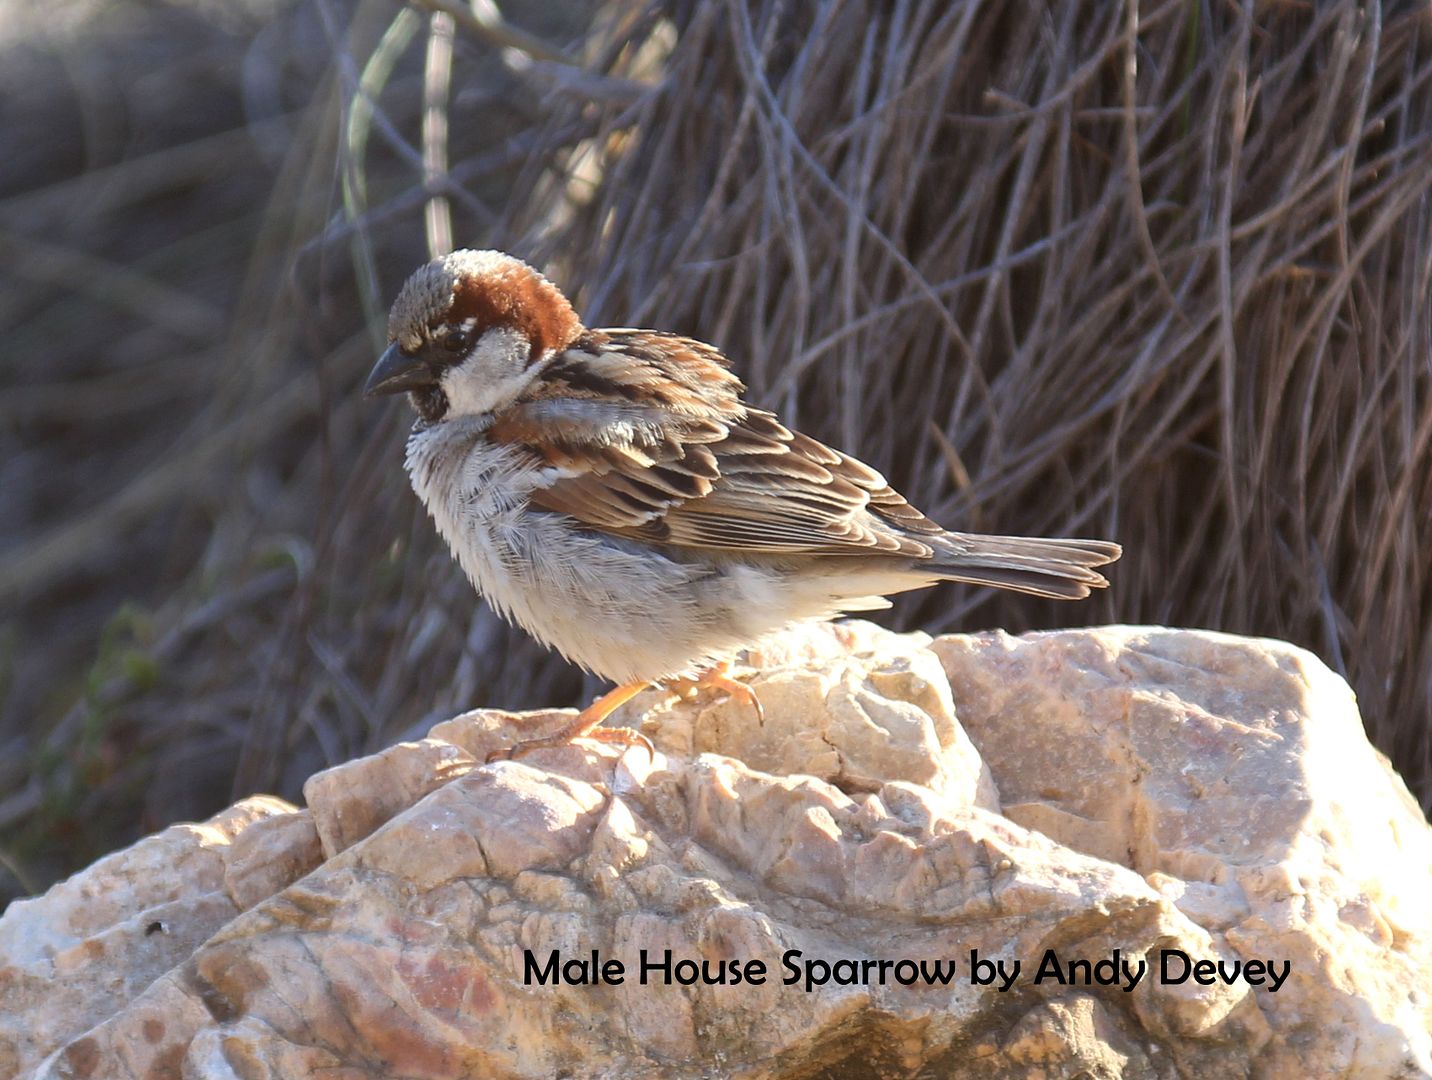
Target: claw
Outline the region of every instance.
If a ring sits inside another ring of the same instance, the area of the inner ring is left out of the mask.
[[[679,680],[679,684],[692,690],[709,689],[722,691],[752,708],[760,725],[764,726],[764,711],[760,701],[752,687],[731,677],[729,673],[729,663],[723,662],[703,672],[693,679]]]
[[[653,684],[649,682],[637,682],[616,687],[582,710],[571,722],[550,735],[537,739],[527,740],[487,754],[486,762],[512,760],[538,749],[562,746],[579,739],[629,746],[643,745],[654,762],[655,750],[651,741],[639,732],[626,728],[606,728],[598,726],[622,705]],[[728,664],[723,662],[708,669],[692,679],[669,680],[665,685],[671,688],[694,690],[710,689],[723,692],[752,708],[760,725],[764,725],[764,710],[755,692],[750,686],[731,677]]]
[[[605,694],[579,713],[571,722],[550,735],[538,739],[526,740],[509,747],[490,752],[485,759],[487,763],[503,760],[511,760],[537,749],[562,746],[583,738],[626,746],[644,745],[653,761],[655,756],[654,746],[643,734],[627,728],[602,728],[598,726],[622,705],[650,686],[650,682],[638,682],[619,686]]]

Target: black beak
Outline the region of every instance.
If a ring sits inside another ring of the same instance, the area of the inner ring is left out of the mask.
[[[364,397],[372,397],[395,394],[434,385],[436,380],[433,372],[422,357],[409,355],[403,352],[398,343],[394,342],[387,347],[371,371],[364,388]]]

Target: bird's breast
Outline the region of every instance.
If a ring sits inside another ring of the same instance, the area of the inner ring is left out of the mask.
[[[505,446],[489,442],[482,431],[445,424],[415,433],[408,446],[407,468],[415,490],[470,581],[495,610],[571,660],[608,677],[622,680],[681,669],[697,646],[686,640],[702,621],[694,606],[693,583],[707,574],[703,567],[676,562],[635,543],[605,536],[567,516],[529,507],[530,493],[552,481],[552,472]],[[674,655],[651,657],[653,649]]]
[[[484,425],[455,421],[415,432],[409,440],[406,465],[414,490],[429,511],[437,529],[476,588],[506,615],[514,612],[514,589],[521,585],[537,525],[526,511],[531,491],[544,482],[544,470],[535,468],[517,450],[488,441]]]

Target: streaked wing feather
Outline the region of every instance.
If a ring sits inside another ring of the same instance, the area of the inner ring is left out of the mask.
[[[905,533],[936,535],[942,531],[889,487],[877,471],[805,435],[786,428],[772,414],[744,407],[737,396],[741,387],[714,349],[682,339],[634,331],[599,331],[551,367],[535,390],[495,422],[490,437],[540,453],[558,475],[551,485],[532,494],[533,505],[569,515],[594,528],[666,544],[712,550],[823,554],[884,553],[930,558],[932,547]],[[660,400],[648,393],[653,386],[666,387]]]

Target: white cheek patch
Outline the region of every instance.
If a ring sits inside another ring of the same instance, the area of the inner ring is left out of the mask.
[[[482,415],[503,407],[515,400],[538,375],[538,365],[529,366],[530,341],[518,331],[503,328],[490,330],[483,334],[464,361],[447,370],[441,377],[440,384],[448,400],[447,417]]]

